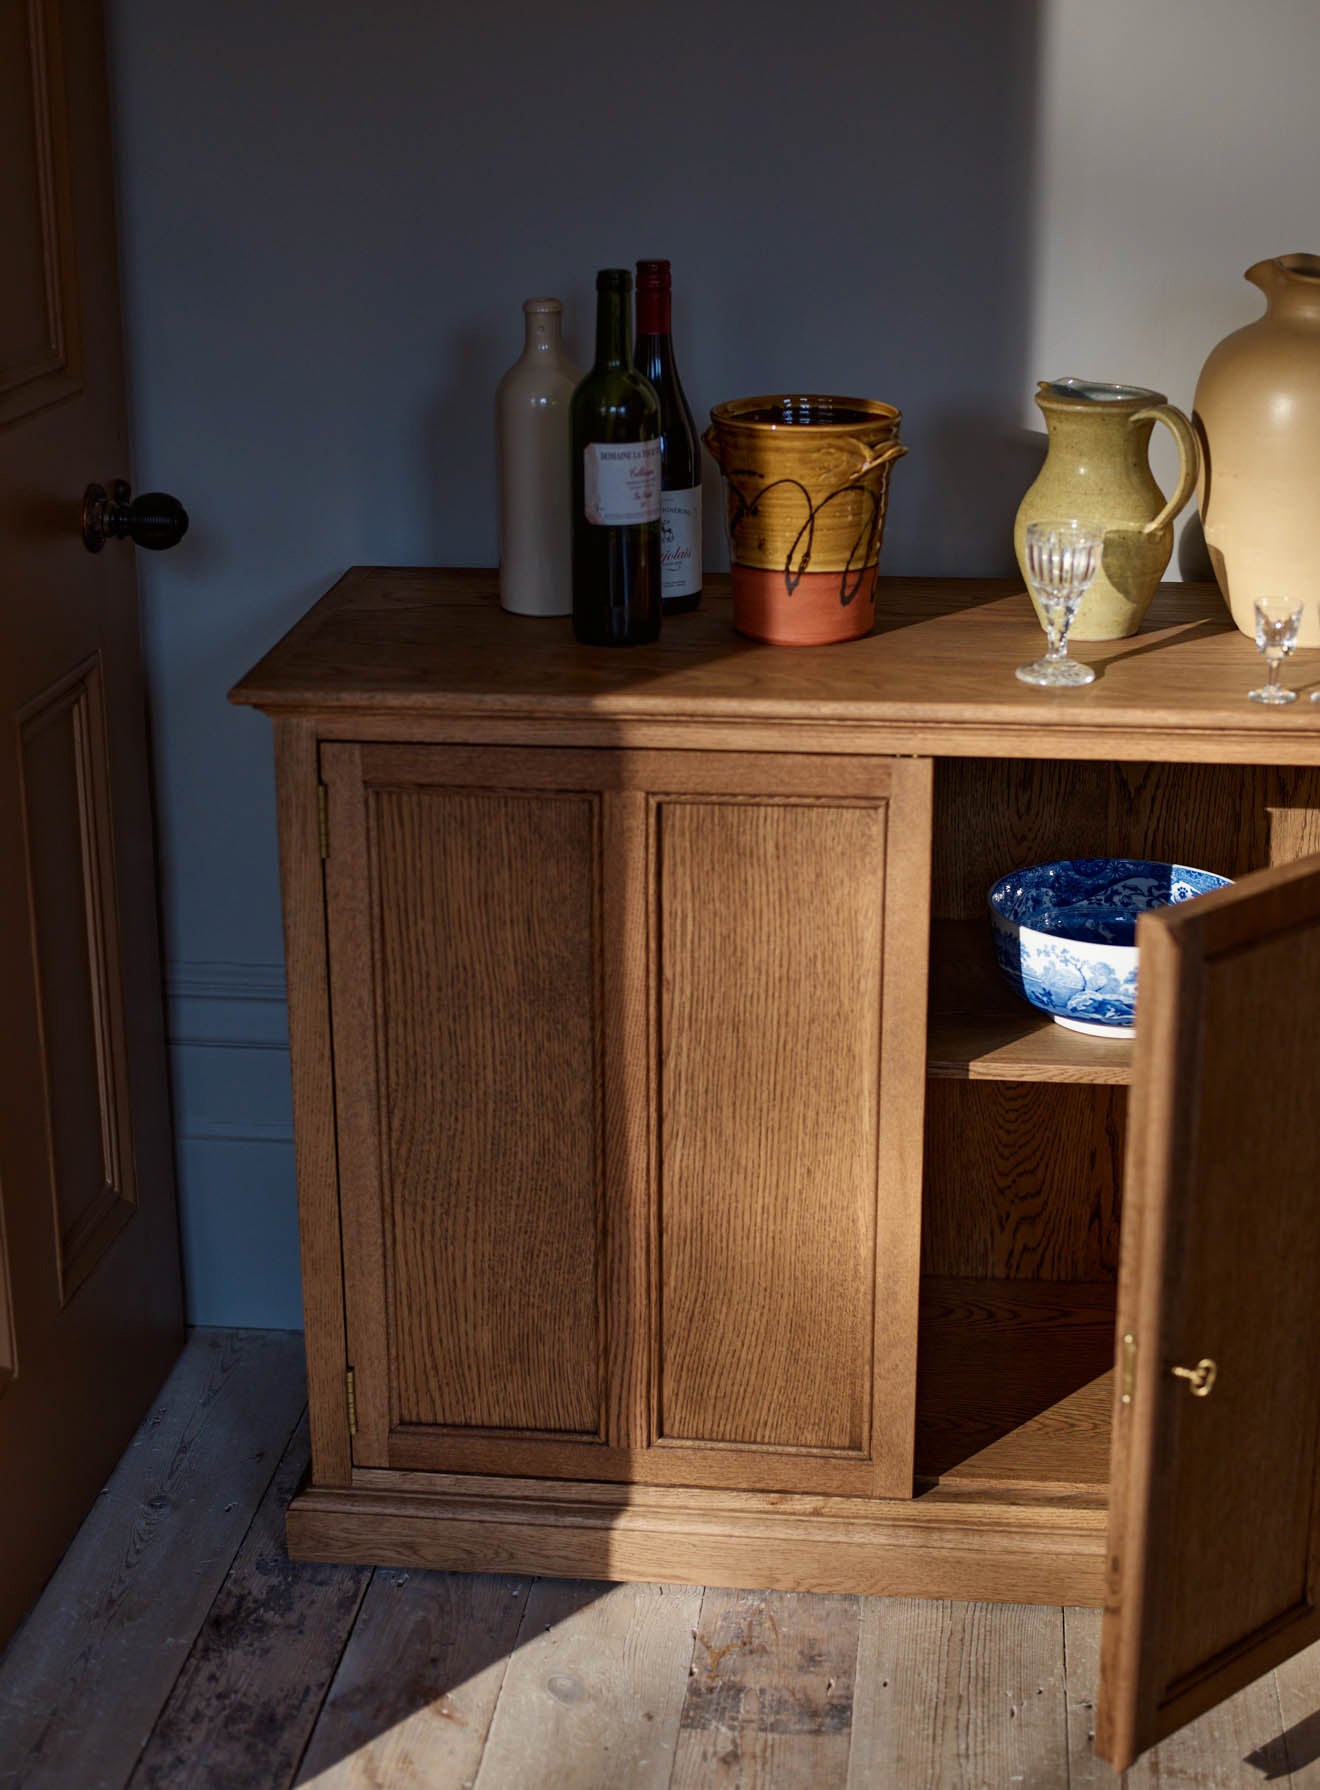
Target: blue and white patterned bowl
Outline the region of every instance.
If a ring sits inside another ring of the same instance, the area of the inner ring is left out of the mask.
[[[1065,861],[1019,869],[1001,878],[988,893],[996,956],[1001,970],[1017,993],[1070,1029],[1102,1036],[1133,1036],[1137,986],[1136,921],[1139,913],[1192,898],[1227,885],[1230,879],[1189,867],[1139,860],[1103,859]]]

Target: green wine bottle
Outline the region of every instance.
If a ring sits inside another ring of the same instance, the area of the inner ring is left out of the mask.
[[[576,638],[586,644],[629,646],[657,640],[661,621],[661,419],[658,395],[632,363],[631,276],[626,269],[604,269],[597,274],[597,340],[595,364],[571,397],[573,504],[573,625]]]

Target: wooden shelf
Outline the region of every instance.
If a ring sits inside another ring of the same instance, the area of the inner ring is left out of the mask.
[[[1116,1291],[1115,1284],[930,1277],[923,1280],[920,1327],[916,1472],[919,1490],[936,1485],[987,1491],[994,1487],[1106,1499],[1108,1486]]]
[[[927,1074],[941,1079],[954,1079],[1126,1085],[1131,1080],[1132,1039],[1097,1039],[1066,1030],[1047,1017],[1024,1015],[932,1014],[928,1031]]]
[[[1068,1030],[1012,993],[995,964],[987,921],[935,921],[932,926],[930,1005],[928,1025],[927,1066],[929,1076],[950,1079],[1125,1085],[1130,1082],[1133,1040],[1095,1038]]]

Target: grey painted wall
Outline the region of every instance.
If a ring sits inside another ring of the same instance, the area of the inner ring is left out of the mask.
[[[802,387],[879,396],[902,407],[911,455],[896,469],[882,570],[962,574],[1009,571],[1011,518],[1038,458],[1029,398],[1037,377],[1068,371],[1166,384],[1143,293],[1156,280],[1166,321],[1205,268],[1168,259],[1154,221],[1178,215],[1232,93],[1235,60],[1314,68],[1320,9],[1273,0],[1274,27],[1219,55],[1197,21],[1233,11],[1231,0],[995,0],[672,1],[650,9],[585,0],[464,7],[427,0],[109,0],[137,483],[177,491],[193,513],[193,532],[170,557],[140,556],[152,688],[185,1243],[195,1321],[299,1322],[270,738],[264,719],[225,707],[225,689],[350,563],[493,563],[495,551],[491,394],[521,345],[521,299],[553,291],[567,301],[569,346],[588,359],[594,269],[661,253],[674,261],[679,362],[697,415],[725,396]],[[1178,157],[1123,154],[1105,120],[1140,133],[1163,84],[1187,91]],[[1297,158],[1296,125],[1286,143],[1258,130],[1238,190],[1280,191]],[[1240,247],[1202,244],[1231,287],[1244,261]],[[714,480],[707,482],[710,563],[721,563]],[[1247,257],[1316,245],[1300,227]],[[1127,195],[1140,183],[1142,229],[1124,236]],[[1077,240],[1078,207],[1108,226]],[[1183,354],[1198,365],[1221,327]]]
[[[496,552],[491,411],[494,383],[521,349],[521,299],[548,290],[566,299],[570,343],[587,359],[594,269],[658,253],[674,261],[679,358],[696,412],[725,397],[792,386],[876,395],[903,407],[912,452],[895,476],[885,564],[891,569],[979,573],[1007,568],[1006,528],[1022,486],[1017,401],[1025,380],[1036,6],[1032,2],[836,0],[809,9],[780,0],[671,0],[662,10],[568,0],[556,7],[341,0],[110,0],[124,271],[139,486],[175,490],[193,513],[193,531],[169,558],[140,557],[152,688],[185,1239],[192,1315],[199,1322],[297,1323],[287,1062],[278,1042],[280,937],[269,727],[224,705],[225,688],[350,563],[492,563]],[[707,534],[719,559],[718,511],[708,508]]]

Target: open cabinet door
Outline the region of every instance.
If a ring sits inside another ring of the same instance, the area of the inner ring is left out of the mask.
[[[1096,1751],[1116,1768],[1320,1636],[1320,1028],[1320,857],[1313,857],[1140,920],[1141,981],[1128,1148],[1119,1313],[1111,1515]]]

